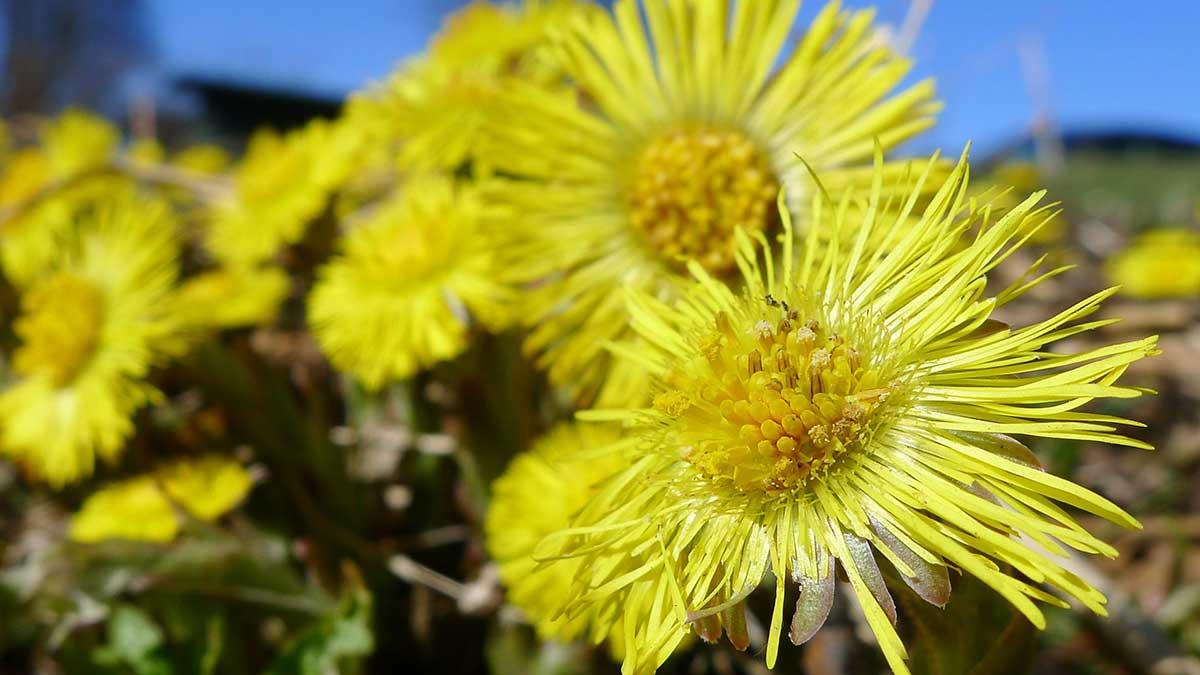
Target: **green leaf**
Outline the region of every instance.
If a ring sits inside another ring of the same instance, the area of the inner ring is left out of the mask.
[[[202,652],[199,669],[200,675],[214,675],[219,662],[223,647],[224,620],[222,615],[212,614],[207,624],[205,647]]]
[[[164,639],[162,630],[144,611],[131,605],[118,605],[113,610],[107,623],[108,644],[95,650],[92,658],[98,665],[112,667],[120,665],[128,666],[136,675],[170,675],[172,669],[160,652]]]
[[[372,601],[370,593],[352,573],[351,588],[345,593],[335,613],[325,617],[293,639],[271,666],[267,675],[326,675],[331,672],[345,672],[340,666],[369,654],[375,648],[371,627]]]
[[[127,663],[134,664],[144,660],[163,643],[163,634],[153,620],[141,610],[131,605],[121,605],[114,610],[108,625],[109,644],[116,655]]]

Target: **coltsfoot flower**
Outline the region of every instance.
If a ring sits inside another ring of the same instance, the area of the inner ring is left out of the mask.
[[[288,292],[291,282],[285,270],[275,265],[242,266],[232,265],[207,270],[188,279],[181,284],[176,295],[176,315],[181,323],[198,330],[215,330],[272,323],[276,319],[282,302]]]
[[[605,621],[592,621],[589,615],[568,618],[562,614],[563,600],[570,590],[573,578],[579,573],[580,561],[574,558],[538,562],[534,556],[537,545],[544,537],[568,526],[571,516],[587,502],[601,482],[618,472],[626,464],[619,456],[611,453],[598,458],[586,457],[586,449],[610,445],[619,439],[619,430],[615,425],[563,424],[551,430],[528,451],[516,457],[502,476],[495,481],[485,527],[489,552],[498,564],[500,576],[508,590],[508,601],[521,610],[543,639],[569,641],[588,636],[598,643],[611,632],[619,638],[620,630],[606,631],[607,623],[619,620],[611,616]]]
[[[562,90],[563,68],[548,56],[548,33],[579,11],[584,4],[575,0],[525,0],[505,4],[476,0],[448,17],[443,27],[430,42],[427,54],[404,65],[377,91],[367,93],[378,102],[379,111],[389,121],[394,133],[404,140],[398,154],[399,165],[408,169],[452,171],[469,161],[491,162],[491,158],[480,153],[481,131],[494,110],[496,100],[511,80]]]
[[[890,97],[910,65],[889,51],[872,26],[871,12],[841,12],[837,4],[829,4],[791,50],[786,47],[800,3],[771,0],[724,2],[713,0],[619,0],[611,13],[593,7],[555,32],[555,47],[566,73],[580,90],[574,97],[524,83],[511,83],[485,136],[484,155],[503,177],[491,184],[489,196],[514,208],[519,277],[532,283],[523,315],[533,330],[526,344],[555,383],[569,387],[586,399],[607,384],[602,401],[624,405],[639,392],[640,374],[610,360],[603,344],[629,336],[628,317],[616,289],[629,284],[661,297],[672,297],[686,278],[685,259],[695,259],[716,278],[736,279],[734,228],[771,233],[779,227],[774,197],[785,187],[791,211],[802,212],[813,186],[800,157],[817,169],[831,189],[864,184],[871,172],[858,166],[870,156],[876,137],[888,148],[928,127],[937,108],[928,80]]]
[[[671,619],[672,587],[663,577],[668,571],[648,549],[657,554],[657,540],[651,537],[624,557],[606,560],[610,575],[619,578],[629,572],[637,575],[617,591],[597,593],[594,602],[572,608],[566,605],[574,583],[585,571],[578,557],[542,556],[547,541],[569,525],[571,517],[602,489],[611,490],[604,482],[629,465],[619,452],[592,453],[588,450],[622,445],[620,430],[617,426],[567,423],[554,428],[529,451],[518,456],[494,484],[485,527],[489,551],[498,564],[500,576],[508,590],[508,601],[523,612],[543,639],[566,641],[585,639],[595,645],[605,641],[614,659],[625,659],[628,650],[661,663],[676,649],[685,630],[675,621],[673,630],[660,630],[662,619]],[[734,624],[730,635],[749,641],[745,624]],[[627,625],[621,617],[628,614],[650,617],[650,621]]]
[[[1140,236],[1127,248],[1111,258],[1106,265],[1106,273],[1111,283],[1121,285],[1122,294],[1139,298],[1156,299],[1178,297],[1194,297],[1200,294],[1200,232],[1182,228],[1150,230]]]
[[[906,653],[895,629],[896,609],[879,566],[887,563],[925,600],[942,606],[950,595],[949,567],[980,578],[1040,628],[1046,623],[1035,601],[1063,605],[1043,584],[1103,615],[1104,596],[1053,560],[1067,548],[1114,557],[1117,551],[1084,530],[1061,506],[1065,504],[1133,528],[1137,521],[1103,497],[1045,471],[1018,437],[1043,437],[1149,447],[1115,431],[1132,421],[1079,409],[1094,398],[1136,398],[1143,390],[1115,384],[1131,363],[1156,352],[1156,337],[1068,353],[1051,350],[1054,343],[1109,322],[1087,319],[1113,291],[1099,292],[1038,323],[1014,328],[993,319],[993,311],[1064,269],[1029,273],[992,296],[985,292],[989,273],[1053,214],[1036,193],[994,220],[988,209],[969,211],[965,159],[920,211],[910,214],[935,164],[896,186],[878,166],[857,223],[846,223],[854,192],[834,204],[818,196],[805,242],[797,246],[785,209],[780,251],[760,232],[739,230],[735,260],[744,288],[736,293],[698,262],[688,265],[694,280],[676,303],[663,303],[644,290],[631,290],[627,301],[639,341],[614,351],[650,374],[654,404],[644,409],[590,411],[584,418],[625,422],[630,467],[600,487],[569,528],[547,542],[540,555],[575,555],[581,562],[570,611],[578,612],[654,574],[668,587],[671,606],[656,613],[631,606],[621,617],[630,629],[678,641],[689,626],[709,641],[727,631],[737,646],[745,646],[743,601],[771,571],[777,583],[766,650],[767,666],[774,666],[785,625],[784,600],[789,588],[800,591],[787,633],[793,643],[804,643],[823,624],[833,599],[836,568],[843,569],[893,671],[906,674]],[[627,644],[625,672],[649,672],[670,652]],[[621,564],[635,554],[646,561],[633,570]],[[854,240],[822,235],[846,230],[858,232]],[[891,209],[887,194],[907,194]]]
[[[494,250],[500,221],[494,211],[481,203],[473,187],[445,175],[415,177],[372,211],[365,221],[345,236],[342,253],[322,269],[309,299],[308,320],[319,345],[334,365],[372,388],[412,375],[416,370],[456,356],[466,347],[468,330],[473,320],[495,329],[508,321],[512,290],[499,281],[502,272]]]
[[[68,109],[59,116],[40,125],[39,134],[42,141],[41,149],[49,165],[50,173],[56,177],[67,177],[98,167],[110,160],[120,141],[120,135],[115,126],[106,120],[81,109]]]
[[[72,540],[87,543],[118,539],[132,541],[169,542],[177,537],[182,526],[180,509],[191,517],[208,522],[214,521],[240,504],[253,486],[253,476],[235,460],[213,455],[176,462],[155,471],[107,486],[90,495],[71,520],[69,535]]]
[[[16,149],[8,159],[0,176],[0,264],[7,279],[15,285],[25,287],[56,259],[61,236],[72,227],[73,220],[99,203],[134,191],[133,183],[127,179],[100,171],[114,158],[120,138],[117,129],[104,119],[79,109],[69,109],[60,115],[38,125],[37,144]]]
[[[205,239],[208,250],[220,263],[245,267],[268,261],[283,247],[300,241],[307,231],[307,227],[327,206],[332,191],[344,180],[353,167],[359,148],[359,139],[346,127],[323,120],[314,120],[302,128],[282,134],[266,129],[256,132],[233,176],[233,194],[215,204]]]
[[[215,144],[203,143],[186,147],[177,152],[170,160],[173,165],[183,170],[202,175],[210,176],[219,174],[227,168],[232,161],[228,152],[222,147]]]
[[[175,222],[161,202],[129,199],[102,204],[58,240],[55,258],[21,295],[21,313],[13,323],[20,345],[11,359],[16,378],[0,395],[0,449],[22,463],[31,474],[58,486],[91,475],[96,455],[112,462],[133,430],[132,413],[160,394],[146,380],[149,369],[180,346],[179,326],[169,310],[178,264]]]

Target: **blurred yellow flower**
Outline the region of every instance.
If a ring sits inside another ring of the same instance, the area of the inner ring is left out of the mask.
[[[133,429],[132,412],[159,394],[145,379],[150,367],[179,345],[178,325],[168,312],[178,264],[175,224],[164,204],[142,200],[118,200],[102,205],[58,240],[53,261],[21,295],[21,313],[13,324],[20,344],[11,361],[17,377],[0,395],[0,449],[24,465],[30,473],[57,487],[90,475],[97,455],[110,462],[116,458]]]
[[[13,145],[13,141],[9,125],[0,119],[0,167],[6,162]]]
[[[408,181],[396,194],[375,207],[364,222],[344,236],[341,253],[321,270],[308,302],[308,320],[318,344],[334,365],[374,389],[392,380],[406,378],[418,369],[457,356],[465,347],[469,323],[474,319],[493,329],[502,326],[508,319],[512,291],[498,281],[502,273],[494,250],[497,231],[502,227],[502,220],[480,202],[474,188],[446,176],[421,176]]]
[[[236,461],[218,456],[205,457],[177,462],[151,473],[109,485],[91,494],[71,520],[69,535],[72,540],[85,543],[113,540],[143,541],[164,543],[175,539],[183,526],[179,508],[192,517],[208,522],[214,521],[242,502],[253,485],[253,477]]]
[[[181,284],[176,297],[176,314],[179,321],[187,326],[204,329],[224,329],[273,323],[290,286],[290,280],[285,270],[273,265],[255,266],[225,266],[202,272],[188,279]]]
[[[207,248],[220,263],[249,266],[269,260],[283,247],[301,241],[308,226],[326,207],[331,192],[352,171],[355,154],[344,149],[344,142],[352,142],[343,128],[324,120],[315,120],[302,128],[281,134],[269,129],[259,130],[251,139],[245,154],[234,173],[234,194],[214,208],[205,240]]]
[[[0,265],[11,283],[23,286],[42,271],[54,256],[58,238],[70,227],[75,216],[117,192],[128,192],[134,187],[127,179],[101,172],[94,174],[89,173],[106,165],[116,150],[119,138],[116,128],[106,121],[82,110],[72,109],[38,126],[40,144],[15,150],[0,175]]]
[[[62,178],[101,166],[110,160],[117,149],[121,137],[116,127],[109,122],[91,113],[77,109],[69,109],[57,117],[42,124],[38,130],[42,143],[41,147],[50,165],[51,174],[57,178]]]
[[[1110,282],[1121,286],[1120,292],[1128,296],[1147,299],[1193,297],[1200,295],[1200,232],[1181,228],[1153,230],[1143,233],[1129,247],[1115,255],[1106,265],[1106,272]]]
[[[363,90],[351,93],[334,123],[341,137],[350,139],[344,146],[358,145],[354,171],[347,175],[347,183],[356,186],[360,183],[368,183],[371,188],[386,190],[393,182],[397,170],[396,159],[399,154],[403,135],[398,126],[395,114],[385,95],[387,88],[387,84],[371,86]]]
[[[562,81],[563,69],[549,56],[546,40],[549,31],[580,11],[581,3],[570,0],[529,0],[516,4],[499,4],[477,0],[448,17],[441,31],[431,40],[427,54],[405,65],[375,94],[396,135],[404,139],[399,158],[400,165],[407,168],[453,170],[469,160],[491,161],[479,152],[480,131],[493,110],[495,100],[508,81],[519,80],[544,86]]]
[[[979,577],[1039,628],[1046,625],[1037,601],[1067,606],[1044,585],[1103,615],[1104,595],[1052,559],[1069,549],[1112,557],[1117,551],[1074,522],[1060,502],[1131,528],[1138,524],[1130,515],[1096,493],[1043,471],[1034,454],[1012,435],[1093,441],[1148,449],[1149,445],[1115,431],[1135,421],[1077,410],[1094,398],[1137,398],[1144,390],[1115,383],[1131,363],[1158,352],[1153,337],[1066,354],[1050,345],[1097,325],[1086,320],[1113,291],[1100,292],[1043,321],[1012,329],[991,319],[993,310],[1064,270],[1033,269],[994,296],[985,293],[988,275],[1049,213],[1035,193],[996,221],[968,209],[965,157],[924,207],[915,225],[880,207],[898,190],[912,206],[934,168],[932,161],[910,179],[889,187],[878,156],[876,179],[860,224],[844,223],[852,193],[832,204],[817,196],[806,241],[796,242],[785,214],[779,264],[768,240],[738,229],[736,261],[744,283],[738,294],[696,262],[688,267],[694,279],[676,303],[665,303],[642,289],[626,294],[640,343],[615,350],[653,378],[653,404],[643,409],[594,410],[579,418],[626,424],[625,437],[611,450],[627,458],[631,467],[600,486],[567,529],[538,552],[544,557],[573,556],[581,562],[569,604],[581,613],[666,565],[667,607],[627,605],[622,621],[677,641],[685,625],[711,641],[726,632],[744,648],[744,599],[772,572],[775,602],[766,637],[766,666],[774,667],[785,624],[783,603],[787,579],[799,585],[799,600],[786,633],[794,644],[805,643],[822,625],[831,606],[840,565],[893,672],[907,674],[905,649],[894,626],[898,615],[876,556],[883,556],[919,597],[940,606],[950,597],[949,567]],[[669,652],[626,644],[625,673],[652,672]],[[849,246],[819,232],[846,227],[861,228],[860,244]],[[648,559],[631,571],[626,562],[634,553]],[[862,246],[875,232],[881,246]],[[961,234],[978,231],[962,246]]]
[[[9,157],[4,169],[3,176],[0,180],[0,206],[10,209],[16,207],[22,202],[36,195],[54,179],[49,161],[39,148],[31,147],[16,151]]]
[[[627,572],[636,577],[618,593],[608,594],[581,610],[568,612],[571,589],[581,574],[586,574],[578,558],[539,558],[539,550],[568,527],[572,516],[594,496],[605,481],[628,469],[629,461],[613,448],[620,445],[621,430],[614,425],[563,423],[552,429],[528,451],[515,458],[502,476],[495,481],[485,524],[487,547],[508,590],[508,601],[522,612],[542,639],[561,641],[585,640],[593,644],[608,643],[609,651],[617,661],[626,658],[627,644],[635,645],[631,651],[663,661],[689,632],[669,611],[672,587],[664,577],[668,568],[654,562],[645,568],[647,556],[636,552],[618,561],[612,571],[615,577]],[[657,615],[658,621],[624,624],[623,615],[644,613]],[[642,543],[656,552],[657,542],[652,536]],[[738,633],[735,625],[730,632],[748,640],[748,633]],[[590,453],[598,447],[610,450],[603,454]]]
[[[152,165],[160,164],[165,160],[166,151],[162,144],[157,139],[147,137],[138,138],[131,142],[125,152],[129,159],[137,164]]]
[[[38,128],[39,144],[18,150],[10,157],[0,180],[0,210],[17,206],[23,201],[35,196],[56,182],[63,182],[82,173],[105,165],[112,157],[119,142],[118,132],[110,123],[89,113],[71,108],[56,118],[40,123]]]
[[[623,468],[626,463],[613,453],[596,459],[587,457],[586,449],[610,445],[619,438],[619,429],[612,425],[582,424],[561,424],[550,431],[528,451],[516,457],[502,476],[494,482],[485,527],[488,550],[499,567],[500,577],[508,589],[508,601],[523,612],[542,638],[566,642],[586,637],[598,642],[609,636],[597,625],[592,625],[589,614],[568,619],[561,611],[573,579],[579,572],[579,559],[569,559],[539,562],[534,559],[535,548],[543,538],[567,527],[571,517],[594,493],[597,485]],[[609,632],[619,636],[619,628]]]
[[[104,175],[92,177],[55,191],[0,226],[0,265],[9,282],[20,288],[26,288],[54,264],[60,253],[63,239],[71,237],[78,221],[91,219],[110,202],[131,201],[137,199],[138,189],[134,182],[121,176]]]
[[[182,169],[205,175],[215,175],[225,170],[232,163],[228,152],[223,148],[214,144],[197,144],[183,149],[173,155],[170,162]]]
[[[168,496],[192,515],[204,521],[213,521],[237,506],[247,495],[254,482],[252,476],[235,460],[211,455],[194,460],[178,462],[167,466],[157,472],[158,480]]]
[[[173,506],[163,494],[153,476],[142,476],[101,489],[91,495],[72,519],[69,535],[72,540],[88,543],[114,539],[138,541],[165,542],[172,540],[178,534],[179,524]]]
[[[833,191],[866,184],[872,174],[857,166],[870,156],[876,139],[888,148],[931,126],[935,110],[932,82],[924,81],[892,97],[910,65],[889,51],[873,27],[871,12],[841,12],[835,2],[824,9],[792,50],[788,46],[799,3],[761,0],[660,3],[619,0],[611,13],[597,9],[581,14],[555,34],[555,51],[580,93],[566,97],[528,83],[509,83],[485,135],[484,154],[502,176],[488,186],[488,197],[513,208],[518,235],[516,275],[531,284],[521,316],[533,330],[526,343],[553,380],[586,399],[607,384],[601,400],[624,405],[641,390],[642,373],[610,358],[603,345],[629,336],[629,318],[617,290],[630,285],[661,297],[673,297],[684,280],[683,258],[695,258],[720,279],[735,280],[733,227],[769,234],[778,227],[775,198],[784,188],[791,209],[800,216],[814,188],[801,156]],[[888,166],[889,176],[906,170],[902,165]]]

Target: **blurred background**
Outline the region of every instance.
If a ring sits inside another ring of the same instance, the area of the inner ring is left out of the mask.
[[[984,184],[1014,185],[1019,193],[1047,186],[1064,211],[1036,249],[1080,269],[1005,310],[1015,324],[1111,283],[1124,287],[1104,315],[1124,320],[1095,338],[1108,341],[1153,332],[1162,334],[1163,356],[1138,364],[1135,377],[1157,390],[1159,396],[1104,409],[1148,422],[1156,454],[1085,444],[1045,443],[1035,449],[1052,470],[1104,494],[1140,517],[1146,528],[1129,534],[1097,521],[1085,523],[1122,552],[1121,558],[1078,570],[1110,596],[1113,618],[1103,620],[1070,611],[1051,611],[1049,629],[1041,635],[1009,635],[1001,648],[1038,651],[1030,666],[1038,673],[1200,673],[1200,390],[1200,3],[1183,0],[1132,3],[1020,0],[992,3],[883,0],[845,4],[876,7],[896,46],[914,58],[913,78],[935,77],[945,107],[938,124],[902,149],[905,153],[957,152],[969,141]],[[294,128],[315,117],[334,117],[348,93],[387,76],[397,64],[423,48],[445,14],[464,2],[428,0],[363,0],[339,3],[295,0],[181,2],[124,0],[3,0],[0,16],[0,115],[13,119],[79,106],[100,112],[134,137],[155,136],[168,147],[214,141],[237,153],[256,127]],[[382,631],[376,673],[391,667],[434,668],[445,673],[503,663],[520,673],[532,646],[505,634],[484,644],[478,620],[445,624],[423,655],[399,655]],[[795,666],[797,672],[821,674],[878,672],[879,665],[859,647],[865,638],[855,616],[836,616]],[[955,625],[994,626],[989,635],[1004,633],[1008,615],[991,613],[969,587],[956,593],[950,614],[924,617],[942,642],[956,644]],[[677,664],[679,672],[756,672],[757,663],[716,656]],[[958,674],[953,655],[922,661],[922,672]],[[550,657],[558,672],[608,672],[604,664],[566,666]],[[400,645],[421,644],[423,638],[398,625]],[[809,1],[797,26],[803,29],[822,4]],[[961,649],[985,652],[993,646],[962,640]]]
[[[4,54],[3,108],[6,113],[53,111],[74,102],[120,117],[139,105],[152,103],[164,120],[203,118],[225,131],[253,122],[292,124],[306,115],[330,111],[346,93],[385,76],[400,60],[421,50],[445,13],[467,4],[460,0],[362,0],[344,3],[274,0],[191,3],[126,0],[5,0],[0,25],[0,49]],[[880,20],[894,27],[916,63],[914,76],[936,76],[946,108],[936,128],[923,136],[914,150],[954,152],[970,139],[984,156],[1020,144],[1035,125],[1053,125],[1070,140],[1088,137],[1147,136],[1168,145],[1190,146],[1200,133],[1200,47],[1194,41],[1200,6],[1185,0],[1127,3],[1112,8],[1081,0],[984,3],[883,0],[875,3],[847,1],[849,7],[875,6]],[[823,3],[806,2],[802,16],[811,18]]]

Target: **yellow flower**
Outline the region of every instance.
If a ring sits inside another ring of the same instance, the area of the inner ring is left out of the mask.
[[[255,480],[237,461],[213,455],[193,460],[179,462],[167,466],[157,472],[157,480],[167,495],[190,514],[204,521],[212,522],[237,506],[247,495]]]
[[[136,199],[137,187],[132,181],[119,176],[103,175],[88,178],[53,191],[7,220],[0,216],[0,264],[8,280],[16,286],[26,288],[58,259],[62,239],[69,236],[77,220],[91,218],[90,213],[103,208],[107,202]]]
[[[429,45],[428,55],[403,66],[377,94],[396,135],[405,139],[399,158],[401,167],[452,170],[470,160],[490,160],[479,155],[480,133],[507,81],[515,79],[545,85],[561,80],[562,70],[547,56],[546,33],[579,11],[580,3],[569,0],[527,0],[519,5],[503,5],[477,0],[451,16]]]
[[[119,138],[116,129],[109,123],[89,113],[73,109],[39,125],[39,145],[23,148],[14,152],[0,177],[0,264],[9,280],[17,285],[24,286],[40,273],[53,258],[60,238],[76,216],[116,193],[128,193],[134,188],[130,181],[113,175],[88,173],[104,166],[113,157]]]
[[[70,109],[53,119],[41,123],[38,128],[40,145],[20,149],[11,156],[0,181],[0,209],[13,207],[34,196],[57,181],[65,181],[74,176],[102,166],[111,159],[119,141],[118,132],[110,123],[89,113],[75,109]]]
[[[908,70],[908,63],[889,52],[872,27],[870,12],[843,13],[830,4],[791,51],[786,48],[799,3],[772,0],[643,2],[618,0],[611,15],[598,9],[572,22],[555,43],[566,70],[582,91],[567,98],[534,86],[511,84],[488,134],[485,153],[498,172],[518,180],[496,179],[488,194],[515,209],[521,259],[516,271],[533,283],[523,315],[534,329],[526,344],[557,384],[566,385],[586,398],[608,381],[603,401],[625,404],[637,389],[638,374],[610,361],[603,345],[628,336],[628,316],[615,290],[627,284],[669,298],[684,280],[683,258],[695,258],[719,278],[732,278],[734,226],[766,233],[777,228],[774,199],[783,187],[795,212],[812,192],[810,175],[797,154],[819,173],[830,190],[863,184],[871,173],[855,166],[870,156],[875,138],[888,148],[928,127],[937,108],[929,81],[888,98]]]
[[[69,535],[72,540],[87,543],[116,539],[136,541],[167,542],[175,538],[179,529],[179,523],[172,504],[166,499],[152,476],[142,476],[101,489],[88,498],[79,512],[72,518]]]
[[[1200,233],[1185,229],[1163,229],[1149,231],[1138,237],[1132,245],[1109,260],[1106,266],[1106,273],[1111,282],[1120,285],[1122,294],[1140,298],[1194,297],[1200,293]]]
[[[69,536],[74,541],[90,543],[114,539],[165,543],[175,539],[183,524],[177,509],[181,509],[190,516],[208,522],[214,521],[240,504],[254,483],[251,476],[238,462],[217,456],[207,456],[198,459],[181,461],[154,472],[107,486],[89,496],[71,522]]]
[[[485,526],[488,550],[499,566],[500,577],[508,589],[508,601],[521,610],[543,639],[567,642],[586,637],[597,643],[610,636],[620,639],[619,625],[611,631],[602,630],[605,621],[593,622],[591,615],[562,616],[563,602],[579,569],[580,560],[570,559],[538,562],[534,559],[536,546],[544,537],[567,527],[570,517],[587,502],[600,482],[618,472],[625,464],[616,454],[591,459],[582,452],[586,449],[611,444],[619,438],[615,426],[562,424],[554,428],[529,451],[518,456],[494,484]]]
[[[465,7],[446,18],[442,29],[429,44],[429,58],[445,67],[476,68],[494,73],[516,72],[523,73],[542,70],[562,72],[550,63],[546,53],[546,32],[581,7],[580,3],[569,0],[526,0],[522,2],[498,4],[484,0],[474,0]]]
[[[198,144],[182,149],[172,157],[171,162],[180,168],[197,173],[207,175],[219,174],[227,168],[231,161],[229,155],[222,147],[212,144]]]
[[[165,148],[157,139],[150,137],[144,137],[133,140],[130,144],[125,153],[133,163],[148,166],[160,164],[164,161],[166,154]]]
[[[2,120],[0,120],[0,165],[8,160],[10,151],[12,150],[12,136],[8,125]]]
[[[57,487],[90,475],[97,455],[110,462],[116,458],[133,427],[131,417],[135,410],[160,395],[145,379],[149,369],[179,344],[176,324],[166,311],[178,267],[174,221],[161,203],[120,199],[100,206],[59,240],[55,259],[21,295],[21,314],[13,324],[21,343],[11,360],[17,379],[0,394],[0,448],[25,465],[30,472]]]
[[[502,223],[498,215],[480,202],[474,188],[444,176],[414,177],[396,194],[377,206],[360,226],[346,234],[342,253],[323,269],[309,299],[308,320],[319,345],[335,366],[351,374],[373,389],[391,380],[406,378],[420,368],[457,356],[465,347],[470,318],[478,319],[487,326],[497,328],[507,320],[511,291],[496,280],[501,275],[494,249],[495,234]]]
[[[176,297],[176,315],[182,323],[196,328],[221,329],[272,323],[276,319],[280,305],[290,288],[290,280],[286,272],[278,266],[265,265],[252,267],[234,266],[221,267],[200,273],[181,284]]]
[[[344,113],[343,116],[329,123],[321,120],[314,122],[319,127],[313,133],[317,136],[318,154],[319,158],[313,170],[314,182],[328,192],[333,193],[340,189],[357,174],[372,149],[369,145],[372,139],[356,125],[359,120]]]
[[[111,159],[120,141],[120,136],[115,126],[103,119],[85,111],[77,109],[69,109],[56,118],[41,125],[39,132],[42,142],[42,149],[49,162],[52,174],[59,179],[101,166]]]
[[[796,244],[785,212],[779,263],[761,233],[738,231],[735,261],[745,287],[737,294],[698,263],[688,265],[694,279],[676,303],[663,303],[645,291],[629,291],[628,304],[640,342],[615,351],[653,378],[653,405],[641,410],[591,410],[580,418],[624,421],[630,468],[605,483],[543,556],[574,555],[582,562],[570,603],[577,612],[656,570],[653,559],[632,573],[619,564],[634,552],[656,551],[671,598],[670,622],[642,609],[624,612],[623,622],[677,639],[685,623],[710,640],[725,630],[740,636],[744,600],[770,570],[777,581],[766,650],[767,667],[774,665],[784,624],[783,598],[789,578],[801,589],[788,634],[799,645],[823,624],[833,598],[836,565],[844,571],[894,673],[907,673],[906,652],[894,628],[895,606],[880,570],[881,558],[927,602],[944,605],[950,592],[948,567],[976,576],[1006,598],[1037,627],[1046,624],[1034,600],[1066,606],[1039,586],[1046,584],[1102,615],[1105,597],[1052,559],[1068,548],[1115,557],[1117,551],[1084,530],[1059,505],[1065,504],[1131,527],[1137,522],[1109,500],[1044,471],[1017,435],[1149,447],[1114,431],[1134,421],[1078,410],[1094,398],[1136,398],[1143,390],[1114,384],[1132,362],[1156,352],[1154,337],[1066,354],[1049,346],[1098,325],[1086,320],[1113,291],[1099,292],[1046,320],[1018,328],[992,320],[992,312],[1063,269],[1029,273],[992,297],[985,294],[988,274],[1048,216],[1037,193],[994,221],[986,210],[964,217],[967,189],[965,160],[942,183],[914,226],[882,207],[890,194],[907,193],[903,205],[913,206],[935,164],[931,161],[915,180],[892,185],[879,167],[860,224],[844,222],[853,193],[834,204],[814,199],[812,225],[802,246]],[[642,652],[627,644],[626,672],[649,672],[661,662],[663,651]],[[861,235],[849,244],[819,231],[855,227]]]
[[[341,153],[330,153],[327,144],[331,136],[331,123],[317,119],[300,129],[281,134],[267,128],[256,132],[234,174],[234,195],[215,206],[206,236],[206,247],[222,263],[249,266],[266,261],[277,254],[282,247],[299,242],[304,236],[308,226],[325,208],[332,188],[350,169]]]
[[[9,209],[16,207],[29,198],[33,197],[50,184],[54,178],[49,160],[37,147],[19,149],[7,160],[3,177],[0,181],[0,206]]]
[[[369,87],[365,90],[351,93],[335,123],[344,137],[356,133],[360,149],[354,171],[348,177],[351,183],[363,181],[374,182],[380,181],[379,176],[384,175],[388,187],[395,172],[396,157],[399,153],[402,133],[398,128],[395,112],[386,97],[387,84]]]

